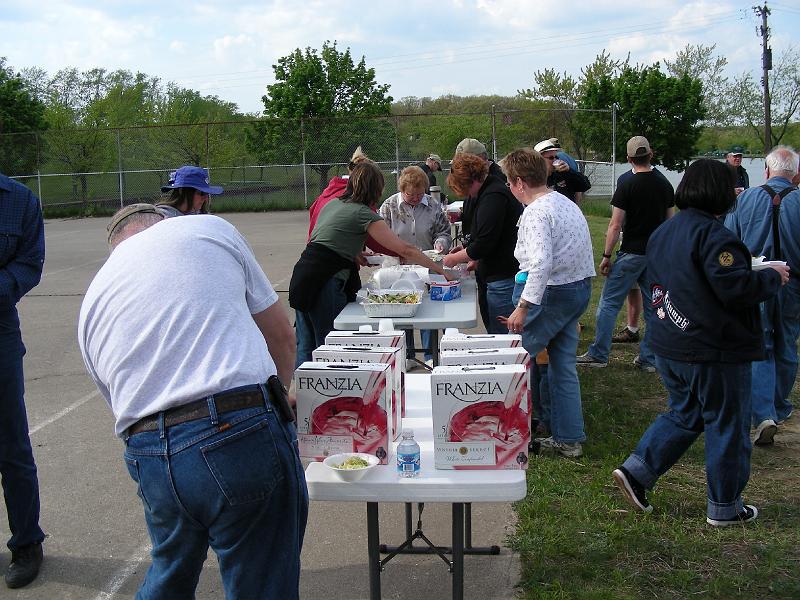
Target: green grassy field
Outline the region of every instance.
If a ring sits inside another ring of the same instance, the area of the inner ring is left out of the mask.
[[[800,598],[800,425],[798,416],[781,428],[774,447],[754,448],[751,478],[743,497],[760,509],[759,517],[753,524],[717,529],[705,524],[705,478],[702,437],[648,495],[655,511],[648,515],[633,511],[613,485],[611,473],[632,450],[652,419],[665,408],[666,393],[657,375],[640,372],[631,366],[638,346],[614,344],[608,368],[579,370],[587,435],[583,458],[532,457],[528,473],[528,497],[515,505],[519,523],[510,543],[521,554],[522,565],[521,595],[533,599],[585,598],[589,599],[694,598]],[[583,352],[594,337],[594,315],[604,278],[595,278],[591,305],[584,317],[579,352]],[[608,221],[607,217],[588,216],[598,260]],[[598,206],[583,208],[589,216]]]

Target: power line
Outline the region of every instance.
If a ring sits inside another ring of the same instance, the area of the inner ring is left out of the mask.
[[[492,56],[492,49],[505,52],[512,49],[529,46],[532,41],[535,49],[555,43],[565,45],[573,41],[614,37],[632,33],[655,31],[666,33],[674,33],[718,26],[722,20],[727,21],[740,19],[741,8],[730,11],[722,11],[673,26],[639,24],[615,28],[594,29],[575,33],[556,33],[551,35],[496,42],[478,43],[459,47],[459,56],[469,56],[480,54],[488,57]],[[405,53],[370,59],[369,66],[373,68],[399,63],[404,65],[424,61],[439,60],[443,50],[427,50],[423,52]],[[246,78],[231,78],[230,75],[245,75],[250,74],[257,76],[263,73],[270,73],[270,69],[255,69],[253,70],[211,74],[207,73],[181,77],[175,81],[184,81],[201,78],[206,79],[219,77],[223,81],[230,79],[242,79]],[[453,64],[452,60],[438,64]],[[712,17],[714,22],[708,22],[708,17]],[[501,57],[509,56],[504,53]]]

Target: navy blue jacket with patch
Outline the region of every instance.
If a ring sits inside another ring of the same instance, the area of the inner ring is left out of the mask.
[[[773,269],[751,270],[751,256],[746,246],[716,218],[708,213],[691,208],[683,210],[657,228],[650,238],[646,250],[654,313],[650,331],[652,348],[655,354],[678,361],[737,363],[764,359],[764,342],[762,337],[758,304],[776,294],[780,287],[780,274]]]

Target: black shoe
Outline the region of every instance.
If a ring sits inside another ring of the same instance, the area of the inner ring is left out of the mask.
[[[639,331],[633,332],[627,326],[612,336],[612,343],[639,343],[640,339]]]
[[[613,470],[613,476],[617,485],[629,502],[638,509],[648,513],[654,509],[647,499],[644,487],[623,467]]]
[[[25,586],[32,582],[37,576],[43,560],[43,555],[42,544],[38,543],[22,547],[16,549],[12,549],[12,559],[5,576],[5,582],[8,588],[20,588]]]
[[[721,527],[746,523],[753,521],[758,517],[758,511],[756,507],[752,505],[744,505],[743,510],[734,517],[729,519],[712,519],[707,516],[707,523],[712,526]]]

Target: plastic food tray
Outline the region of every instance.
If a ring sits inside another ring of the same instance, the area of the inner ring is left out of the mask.
[[[416,313],[422,303],[386,303],[364,302],[362,304],[368,317],[376,317],[380,318],[395,317],[413,317]]]

